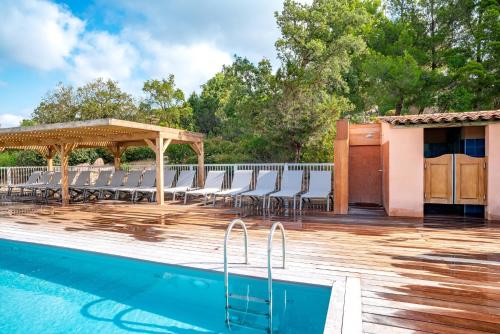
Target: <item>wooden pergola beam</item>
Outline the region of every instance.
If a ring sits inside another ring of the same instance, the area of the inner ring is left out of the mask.
[[[67,171],[69,154],[77,147],[82,148],[89,148],[98,147],[107,148],[113,153],[115,169],[119,169],[123,152],[127,147],[136,146],[148,146],[156,153],[157,180],[157,190],[162,190],[158,192],[158,203],[163,204],[163,175],[164,153],[169,144],[189,144],[198,155],[199,182],[203,183],[204,178],[203,151],[203,134],[153,125],[112,119],[99,119],[101,120],[82,121],[0,129],[0,150],[5,148],[28,149],[38,150],[47,158],[49,170],[53,168],[53,158],[57,149],[61,157],[62,187],[62,201],[64,205],[69,202],[68,175]]]

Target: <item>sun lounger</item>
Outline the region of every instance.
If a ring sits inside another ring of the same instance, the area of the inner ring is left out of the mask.
[[[243,198],[246,197],[251,198],[253,201],[261,199],[263,200],[263,209],[265,209],[266,203],[266,196],[276,191],[276,183],[278,172],[276,171],[267,171],[261,170],[258,175],[257,180],[256,188],[254,190],[242,193],[240,196],[240,206],[241,208]]]
[[[31,186],[30,189],[33,189],[35,195],[37,195],[38,191],[40,191],[40,195],[43,197],[47,198],[49,193],[49,189],[55,188],[58,187],[61,180],[61,172],[54,172],[51,177],[47,183]]]
[[[144,197],[144,195],[149,195],[150,197],[150,201],[154,201],[155,200],[156,192],[156,188],[154,185],[148,188],[146,187],[141,187],[136,190],[135,195],[135,201],[140,200],[139,196]],[[164,168],[164,189],[166,189],[171,188],[177,172],[175,169]]]
[[[41,176],[42,172],[38,171],[33,171],[26,182],[12,185],[9,185],[8,188],[7,194],[9,197],[12,193],[13,189],[19,189],[20,191],[20,195],[22,196],[25,188],[35,184],[37,183]]]
[[[70,198],[75,198],[81,195],[83,195],[83,190],[82,188],[90,183],[90,176],[91,172],[89,171],[81,171],[76,179],[73,183],[69,188]]]
[[[112,171],[105,170],[107,171],[101,171],[98,176],[94,184],[92,185],[83,186],[79,188],[83,193],[83,200],[85,201],[86,198],[88,198],[93,195],[99,197],[100,192],[102,188],[108,185],[110,177],[111,177]]]
[[[55,183],[55,180],[56,176],[52,179],[51,183],[45,187],[45,196],[46,198],[50,196],[51,195],[60,194],[61,190],[61,187],[62,175],[59,171],[56,175],[58,174],[59,180],[59,182]],[[69,187],[74,184],[76,176],[78,172],[76,171],[68,171],[68,183]]]
[[[105,190],[106,192],[114,194],[114,198],[115,200],[119,199],[120,190],[121,191],[129,192],[131,188],[136,188],[139,186],[140,182],[143,172],[142,170],[135,170],[128,173],[126,181],[122,185],[117,187],[106,187]]]
[[[24,189],[31,190],[34,195],[36,195],[37,189],[38,191],[40,187],[45,186],[50,182],[54,175],[54,173],[52,172],[47,172],[43,173],[36,184],[25,186]]]
[[[215,207],[216,198],[217,196],[222,197],[224,202],[227,196],[234,200],[234,205],[236,208],[237,204],[237,196],[241,194],[250,190],[253,172],[252,170],[238,170],[234,172],[232,184],[230,189],[223,190],[218,192],[214,194],[213,199],[213,204]]]
[[[121,188],[117,191],[116,198],[119,198],[119,194],[122,193],[129,193],[131,196],[132,201],[135,201],[135,192],[139,189],[144,188],[148,188],[148,189],[154,186],[156,182],[156,170],[146,170],[142,175],[142,179],[139,185],[135,187],[125,188],[127,187]]]
[[[185,205],[189,196],[193,196],[197,197],[202,196],[204,197],[204,204],[206,204],[208,196],[215,194],[221,190],[224,179],[225,171],[209,171],[206,178],[204,188],[186,191],[184,199],[184,203]]]
[[[121,186],[124,184],[124,180],[126,176],[125,172],[121,170],[116,170],[113,174],[110,181],[109,185],[98,187],[97,188],[99,192],[98,198],[101,199],[105,198],[105,195],[109,192],[110,194],[114,194],[116,188]]]
[[[270,194],[268,198],[268,208],[271,208],[271,202],[273,198],[279,201],[285,199],[293,199],[293,209],[296,210],[296,204],[297,196],[302,192],[302,188],[303,170],[295,170],[293,171],[285,171],[282,177],[280,191]]]
[[[304,199],[325,199],[327,206],[327,211],[331,210],[330,209],[330,201],[332,198],[332,171],[311,171],[310,173],[309,190],[305,193],[301,195],[300,200],[300,210],[302,210],[303,204]]]
[[[170,188],[164,189],[164,193],[167,194],[172,194],[173,198],[174,201],[175,199],[176,193],[182,192],[183,193],[194,188],[192,187],[194,179],[195,173],[195,171],[187,170],[186,170],[185,171],[181,171],[176,183],[176,186]]]

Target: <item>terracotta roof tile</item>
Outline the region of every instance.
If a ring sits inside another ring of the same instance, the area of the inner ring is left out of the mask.
[[[500,121],[500,110],[490,110],[488,111],[455,112],[445,113],[423,114],[414,115],[392,116],[385,116],[377,118],[381,121],[389,123],[392,125],[421,125],[441,123],[443,124],[454,123],[463,123],[489,121]]]

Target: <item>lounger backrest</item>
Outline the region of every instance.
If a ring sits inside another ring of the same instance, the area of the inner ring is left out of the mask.
[[[224,179],[225,171],[209,171],[206,178],[204,188],[210,188],[221,189]]]
[[[124,171],[120,170],[118,170],[114,172],[111,178],[110,184],[108,184],[112,187],[119,187],[123,185],[125,176],[126,175]]]
[[[181,171],[176,184],[176,187],[191,187],[193,183],[194,179],[195,173],[194,171]]]
[[[332,188],[332,172],[330,171],[310,171],[309,191],[318,192],[331,192]]]
[[[245,190],[249,190],[250,188],[253,172],[252,170],[238,170],[234,172],[233,181],[231,187],[231,189],[235,190],[238,189]]]
[[[257,190],[275,190],[276,188],[276,180],[278,175],[278,171],[272,171],[260,170],[257,178],[256,189]]]
[[[68,184],[73,185],[74,185],[76,180],[76,175],[79,173],[76,171],[69,171],[68,174]]]
[[[40,178],[40,179],[38,183],[44,185],[48,184],[50,181],[54,173],[50,172],[44,172]]]
[[[178,172],[174,169],[165,168],[164,171],[164,188],[168,188],[172,187],[173,182],[177,173]]]
[[[136,171],[132,171],[128,174],[126,182],[125,181],[124,186],[130,188],[134,188],[138,187],[143,173],[141,170],[134,170]]]
[[[296,170],[292,171],[284,171],[281,182],[281,191],[288,190],[286,191],[299,192],[302,190],[302,185],[303,171],[301,170]]]
[[[108,185],[109,180],[112,173],[112,171],[101,171],[98,176],[95,182],[95,186],[101,187],[99,186],[104,186]]]
[[[78,186],[82,186],[87,185],[90,181],[90,171],[81,171],[74,183],[74,185]]]
[[[25,184],[33,184],[37,182],[40,177],[41,173],[40,171],[34,171],[29,177]]]
[[[141,183],[141,187],[148,188],[154,187],[156,183],[156,171],[154,170],[146,170],[143,175],[142,181]]]
[[[61,172],[55,172],[52,177],[48,183],[48,185],[54,185],[54,186],[59,184],[61,180]]]

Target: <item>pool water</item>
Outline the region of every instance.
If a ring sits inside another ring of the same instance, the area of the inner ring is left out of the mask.
[[[223,273],[213,272],[54,247],[0,240],[0,333],[51,333],[145,333],[149,334],[164,333],[265,333],[265,331],[233,326],[229,330],[225,323],[225,306]],[[331,288],[274,281],[273,286],[273,332],[278,333],[323,333]],[[266,298],[267,293],[267,280],[230,275],[230,293]],[[235,321],[242,321],[263,327],[267,326],[267,318],[261,315],[241,314],[235,312],[230,314]],[[236,306],[264,312],[267,305],[251,302],[235,301]]]

